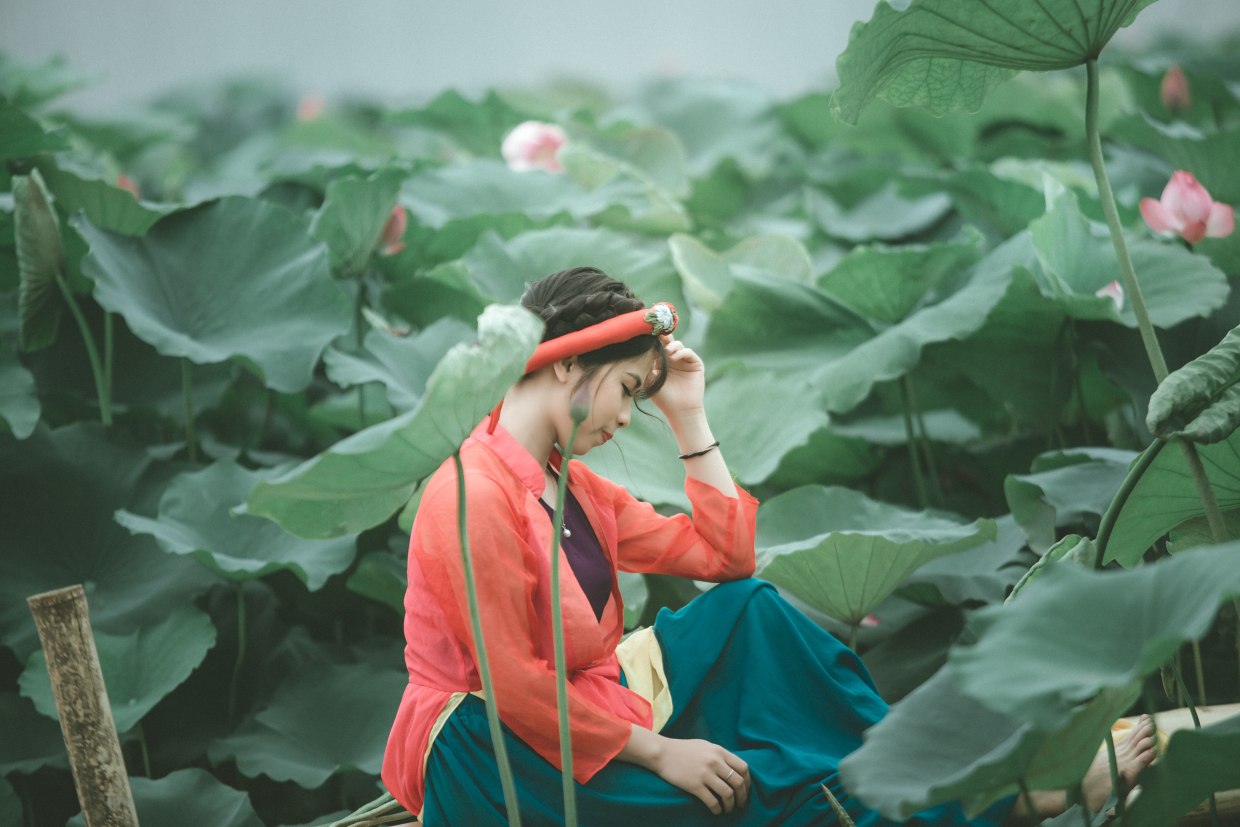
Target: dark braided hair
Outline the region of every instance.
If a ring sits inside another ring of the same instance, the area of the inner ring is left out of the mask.
[[[645,305],[626,285],[594,267],[580,266],[554,273],[527,285],[520,301],[522,306],[538,315],[545,323],[543,342],[587,327],[625,313],[643,309]],[[649,397],[662,387],[667,375],[667,361],[662,342],[653,334],[642,334],[628,340],[599,348],[578,356],[578,361],[586,369],[582,381],[588,380],[600,366],[651,352],[656,354],[658,369],[653,375],[650,385],[641,389],[640,396]]]

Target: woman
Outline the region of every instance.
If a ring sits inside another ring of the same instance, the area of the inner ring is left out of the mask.
[[[559,747],[550,616],[550,535],[560,454],[573,429],[571,407],[587,398],[590,409],[571,447],[577,456],[605,443],[629,423],[634,399],[648,396],[663,412],[680,448],[693,515],[663,516],[579,463],[571,463],[562,546],[570,574],[561,578],[574,769],[580,824],[683,825],[730,823],[752,825],[816,825],[836,822],[823,783],[861,825],[886,823],[848,796],[834,770],[886,710],[858,657],[783,601],[771,585],[753,579],[756,500],[734,483],[703,408],[704,368],[700,357],[655,324],[643,333],[613,333],[618,321],[640,317],[644,306],[623,284],[592,268],[574,268],[529,284],[521,303],[542,317],[555,360],[529,371],[506,395],[497,415],[479,425],[462,447],[469,535],[495,694],[526,826],[563,823]],[[405,628],[410,678],[385,753],[383,781],[396,798],[427,825],[480,826],[506,824],[506,814],[478,676],[459,546],[455,467],[449,461],[427,483],[411,534]],[[616,570],[669,574],[722,583],[676,613],[662,611],[653,629],[621,641],[623,609]],[[956,807],[926,812],[926,823],[969,824]],[[1008,799],[973,824],[997,824],[1012,807]]]

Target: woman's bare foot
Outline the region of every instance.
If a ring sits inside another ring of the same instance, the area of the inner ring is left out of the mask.
[[[1125,792],[1131,788],[1138,774],[1154,760],[1153,727],[1148,715],[1142,715],[1135,725],[1115,743],[1116,761],[1122,788]],[[1112,793],[1110,761],[1105,745],[1099,752],[1084,776],[1082,787],[1086,805],[1093,811],[1101,810]]]

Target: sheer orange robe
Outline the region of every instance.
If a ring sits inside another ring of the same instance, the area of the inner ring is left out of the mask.
[[[571,463],[569,482],[613,568],[611,595],[599,622],[560,550],[561,589],[575,780],[584,784],[626,745],[632,724],[651,727],[651,704],[619,683],[620,669],[615,652],[623,631],[623,605],[615,570],[664,573],[719,583],[754,574],[754,531],[758,502],[740,487],[736,499],[690,477],[685,480],[693,515],[664,516],[579,462]],[[546,760],[560,767],[550,603],[550,520],[538,501],[544,490],[544,474],[536,459],[501,426],[489,435],[481,424],[463,445],[469,537],[496,704],[502,721]],[[451,459],[436,472],[426,486],[411,533],[404,624],[409,677],[387,745],[381,776],[388,790],[412,813],[419,813],[424,799],[426,758],[438,728],[465,694],[480,690],[458,534],[456,472]]]

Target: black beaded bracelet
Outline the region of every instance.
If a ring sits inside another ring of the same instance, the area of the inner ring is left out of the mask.
[[[680,454],[678,458],[684,460],[704,455],[716,448],[721,444],[716,440],[704,449],[699,451]]]

